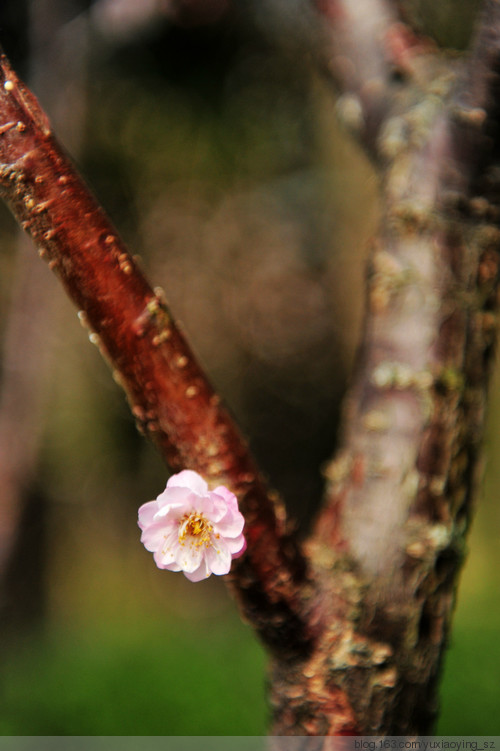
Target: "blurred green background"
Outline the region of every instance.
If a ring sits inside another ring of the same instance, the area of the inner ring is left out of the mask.
[[[138,3],[133,0],[7,0],[0,8],[0,42],[47,109],[57,131],[155,284],[163,286],[195,349],[249,437],[253,449],[273,485],[283,492],[292,514],[306,527],[321,493],[320,467],[334,449],[341,401],[358,338],[366,248],[377,222],[376,179],[359,150],[336,125],[334,98],[312,65],[300,27],[300,5],[258,0],[244,7],[229,0],[178,0]],[[155,453],[137,433],[125,401],[58,284],[2,207],[0,211],[0,329],[2,348],[0,416],[0,562],[5,571],[0,611],[0,735],[259,735],[267,732],[266,656],[219,579],[192,585],[180,575],[158,571],[140,544],[136,508],[162,491],[168,474]],[[498,376],[493,387],[486,445],[485,480],[472,533],[444,675],[440,734],[500,734],[499,564],[500,414]],[[442,43],[463,44],[470,26],[456,12],[453,25],[431,13],[432,31]]]

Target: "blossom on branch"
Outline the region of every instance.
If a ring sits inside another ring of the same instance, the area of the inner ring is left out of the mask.
[[[240,556],[247,546],[243,534],[244,518],[239,511],[236,496],[222,485],[211,491],[203,478],[194,471],[185,470],[169,478],[165,489],[156,499],[140,506],[138,514],[138,525],[142,531],[141,540],[147,550],[154,553],[154,560],[159,568],[177,572],[181,570],[190,581],[199,581],[213,574],[221,575],[229,573],[232,559]]]

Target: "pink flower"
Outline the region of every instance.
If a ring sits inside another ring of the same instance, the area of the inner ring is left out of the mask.
[[[247,546],[243,535],[244,519],[238,508],[236,496],[222,485],[211,491],[201,476],[194,471],[184,470],[170,478],[164,491],[153,501],[145,503],[138,510],[138,525],[142,531],[141,540],[147,550],[154,553],[154,560],[159,568],[177,572],[181,570],[190,581],[199,581],[213,574],[221,575],[229,573],[232,560],[242,554]]]

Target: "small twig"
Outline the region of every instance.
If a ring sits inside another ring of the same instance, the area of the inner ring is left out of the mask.
[[[412,79],[418,79],[420,75],[421,58],[425,58],[433,46],[429,40],[419,36],[402,21],[393,2],[385,0],[310,0],[324,21],[323,30],[316,54],[319,65],[333,82],[340,96],[337,101],[337,108],[340,118],[378,163],[381,156],[379,142],[380,130],[394,106],[394,100]]]
[[[32,94],[18,79],[3,55],[0,64],[0,129],[5,126],[0,139],[0,189],[22,227],[30,233],[50,268],[55,271],[78,308],[81,322],[89,329],[90,337],[110,363],[116,381],[124,388],[139,429],[152,439],[172,469],[193,468],[212,482],[226,484],[238,497],[246,519],[247,553],[235,564],[233,577],[245,610],[267,642],[284,650],[307,640],[294,585],[304,577],[304,560],[288,540],[283,509],[264,483],[242,437],[203,373],[179,328],[172,319],[161,289],[152,290],[111,224],[55,140],[48,121]],[[283,620],[288,620],[290,643],[282,640]]]
[[[500,53],[500,5],[494,0],[485,0],[479,20],[477,32],[473,41],[461,91],[461,96],[471,108],[498,108],[498,103],[493,95],[497,93],[499,83]]]
[[[500,120],[500,5],[492,0],[485,0],[476,33],[460,84],[457,88],[452,104],[453,127],[452,132],[455,152],[462,165],[462,171],[467,177],[470,192],[484,195],[497,194],[499,181],[498,175]]]
[[[322,44],[317,51],[320,65],[334,82],[340,93],[337,108],[342,119],[358,136],[362,142],[373,154],[376,150],[376,144],[379,128],[387,109],[392,69],[391,61],[384,51],[384,41],[390,29],[398,20],[385,0],[360,0],[356,3],[345,0],[313,0],[313,4],[325,20]]]

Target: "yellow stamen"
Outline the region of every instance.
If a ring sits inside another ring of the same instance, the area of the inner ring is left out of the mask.
[[[211,544],[211,533],[213,528],[209,521],[200,513],[196,512],[183,516],[179,529],[179,541],[181,545],[185,544],[186,538],[190,538],[190,542],[197,547],[204,545],[207,547]]]

